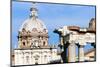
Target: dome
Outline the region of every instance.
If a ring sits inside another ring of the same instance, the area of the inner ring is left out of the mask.
[[[25,20],[21,27],[19,31],[22,31],[23,27],[26,31],[32,31],[34,28],[37,29],[38,32],[42,32],[45,28],[46,30],[46,27],[43,23],[43,22],[37,18],[35,19],[31,18],[27,18],[29,19]]]
[[[30,32],[34,29],[35,29],[39,32],[43,32],[45,29],[47,33],[47,30],[45,25],[44,25],[42,21],[38,19],[37,13],[37,9],[33,7],[31,8],[30,9],[31,13],[29,18],[24,21],[20,29],[18,30],[21,31],[24,29],[27,31],[31,31]]]

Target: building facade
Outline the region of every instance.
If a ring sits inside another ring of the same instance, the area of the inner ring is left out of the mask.
[[[38,19],[37,8],[34,7],[34,4],[33,7],[30,9],[31,13],[28,19],[24,21],[20,29],[19,28],[18,37],[18,48],[14,49],[13,58],[13,65],[26,65],[41,64],[50,64],[52,62],[59,61],[61,60],[60,55],[57,54],[57,47],[51,46],[48,44],[48,37],[49,39],[48,33],[48,29],[47,31],[46,27],[40,19]]]
[[[96,56],[95,55],[96,51],[95,53],[96,45],[95,39],[96,33],[96,26],[95,28],[96,22],[94,18],[93,17],[90,21],[88,28],[82,28],[78,26],[63,26],[62,28],[56,29],[53,31],[58,34],[59,34],[59,42],[60,42],[58,46],[59,47],[58,51],[56,46],[50,45],[48,43],[49,38],[48,33],[48,31],[45,25],[44,23],[43,25],[43,21],[38,18],[37,8],[35,8],[34,3],[32,8],[30,8],[30,10],[31,14],[30,14],[29,18],[24,21],[18,32],[18,37],[17,35],[18,41],[18,48],[17,48],[13,50],[12,59],[12,64],[13,66],[22,65],[31,65],[44,64],[61,63],[73,62],[77,62],[77,58],[79,62],[90,61],[94,61]],[[95,48],[93,48],[94,50],[88,52],[84,52],[84,45],[85,47],[87,43],[89,43]],[[78,56],[76,56],[76,45],[78,48]],[[67,52],[66,50],[67,48]]]

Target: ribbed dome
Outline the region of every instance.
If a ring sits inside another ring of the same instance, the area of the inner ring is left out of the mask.
[[[24,21],[19,31],[22,31],[24,28],[26,31],[30,31],[30,32],[34,29],[35,29],[39,32],[43,32],[45,29],[47,33],[47,30],[45,25],[44,25],[42,21],[38,19],[37,11],[39,11],[33,6],[34,7],[30,8],[31,13],[29,18]]]
[[[39,18],[33,19],[32,17],[30,18],[26,20],[25,20],[20,29],[21,32],[23,28],[27,31],[32,31],[34,28],[37,29],[38,32],[42,32],[45,28],[46,30],[46,27],[41,20],[37,19]]]

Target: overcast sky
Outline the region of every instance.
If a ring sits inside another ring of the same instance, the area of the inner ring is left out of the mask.
[[[38,10],[38,18],[43,21],[47,28],[49,32],[49,44],[58,44],[59,40],[59,38],[57,34],[53,33],[54,29],[57,28],[67,25],[76,25],[82,27],[88,27],[88,24],[91,18],[95,18],[95,7],[93,6],[86,6],[74,5],[62,4],[58,4],[42,3],[36,3],[35,5]],[[28,2],[14,2],[13,0],[12,5],[12,44],[14,48],[17,47],[18,43],[17,37],[18,35],[18,31],[20,28],[22,24],[25,20],[29,18],[30,10],[31,6],[32,8],[32,3]],[[88,48],[90,47],[85,47]]]

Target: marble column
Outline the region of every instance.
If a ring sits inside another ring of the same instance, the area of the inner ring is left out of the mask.
[[[76,46],[74,42],[70,42],[68,48],[68,62],[75,62],[76,60]]]
[[[83,62],[84,60],[84,45],[79,45],[79,62]]]

